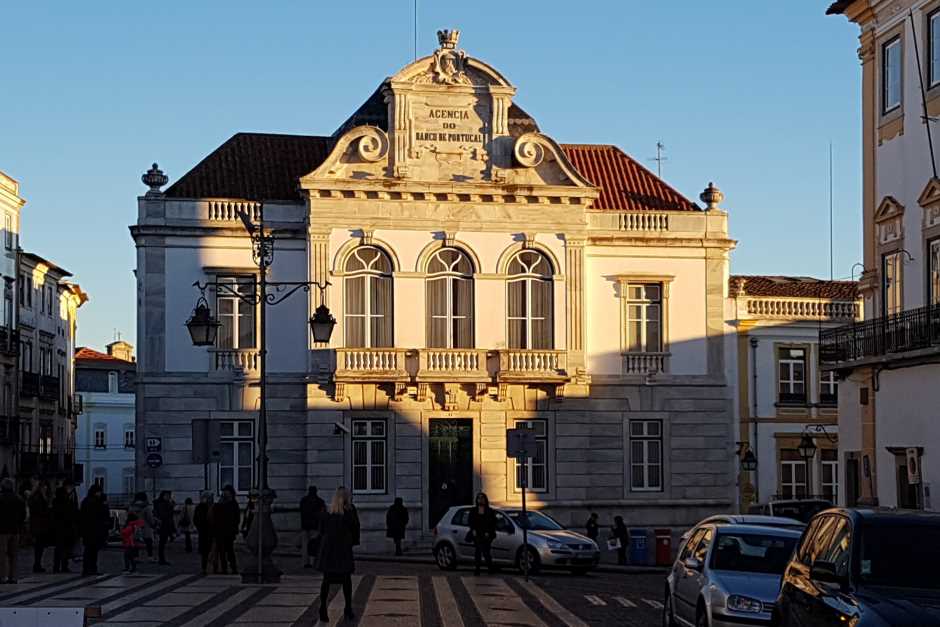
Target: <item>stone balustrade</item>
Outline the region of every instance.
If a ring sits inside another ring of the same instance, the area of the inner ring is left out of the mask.
[[[217,372],[231,372],[258,373],[260,370],[260,352],[256,349],[220,349],[212,352],[213,358],[213,370]]]
[[[858,303],[851,301],[838,301],[819,299],[773,297],[747,297],[745,306],[748,315],[754,317],[776,319],[853,320],[859,316],[859,308]]]
[[[500,380],[540,381],[549,380],[557,378],[567,378],[567,353],[562,350],[535,350],[509,349],[499,351],[499,367],[498,376]]]
[[[336,350],[336,371],[335,376],[337,380],[356,381],[395,381],[406,380],[409,376],[406,363],[407,353],[406,349],[388,348],[341,348]]]
[[[623,375],[642,375],[668,372],[668,361],[669,353],[663,352],[645,352],[643,353],[625,353],[622,355],[623,361]]]
[[[224,200],[210,200],[208,204],[208,219],[211,221],[239,221],[238,210],[245,211],[252,221],[258,221],[260,218],[260,204],[255,202]]]
[[[417,350],[418,362],[416,377],[416,381],[485,381],[490,379],[487,364],[487,351],[483,349],[454,349],[429,348]]]

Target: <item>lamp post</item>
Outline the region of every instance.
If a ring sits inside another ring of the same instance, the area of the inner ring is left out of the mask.
[[[827,432],[823,424],[805,425],[797,450],[800,457],[804,462],[805,466],[805,481],[807,498],[809,498],[811,493],[810,484],[810,462],[815,456],[817,449],[812,432],[823,435],[830,443],[837,443],[837,437]]]
[[[263,203],[259,205],[258,224],[254,223],[244,211],[240,210],[238,214],[251,239],[253,260],[259,269],[258,277],[232,282],[196,282],[192,284],[201,292],[192,315],[186,324],[195,346],[214,346],[220,323],[212,314],[204,294],[207,288],[233,296],[252,306],[259,306],[259,359],[260,365],[258,435],[259,485],[261,494],[258,507],[246,540],[252,552],[257,555],[257,564],[247,562],[242,574],[243,583],[278,583],[281,573],[270,558],[278,542],[271,518],[271,510],[276,494],[268,485],[266,386],[267,358],[266,333],[266,307],[279,304],[298,291],[309,292],[312,287],[320,289],[320,304],[308,322],[315,342],[324,343],[329,341],[336,321],[324,302],[324,293],[330,282],[304,281],[268,281],[267,272],[273,261],[276,237],[264,229]]]

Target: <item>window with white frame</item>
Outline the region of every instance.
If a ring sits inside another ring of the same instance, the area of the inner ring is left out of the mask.
[[[820,379],[819,402],[822,405],[828,405],[833,406],[838,404],[838,380],[835,371],[824,371],[820,370]]]
[[[216,299],[218,318],[221,324],[217,338],[217,347],[228,349],[256,348],[255,297],[255,280],[253,276],[219,276],[217,282],[226,286],[217,288]],[[249,299],[244,301],[241,297]]]
[[[107,469],[98,467],[93,469],[93,485],[97,486],[101,489],[103,493],[107,493],[106,485]]]
[[[780,404],[805,404],[807,400],[805,383],[806,379],[806,365],[805,348],[781,347],[778,351],[778,399]]]
[[[838,469],[838,457],[837,450],[833,449],[821,449],[820,454],[821,458],[820,479],[820,486],[823,497],[832,503],[837,503],[838,495],[839,478]]]
[[[352,484],[354,493],[386,493],[386,488],[387,447],[386,438],[386,421],[382,419],[357,419],[352,422]]]
[[[534,430],[537,448],[534,456],[526,458],[524,463],[515,462],[515,486],[517,491],[522,489],[523,472],[526,480],[526,488],[535,492],[544,492],[548,490],[547,466],[547,421],[543,419],[532,419],[528,420],[518,420],[514,423],[516,428],[524,428]]]
[[[102,423],[96,423],[94,426],[94,448],[106,448],[107,444],[106,431],[106,424]]]
[[[508,268],[508,329],[509,347],[516,349],[553,349],[553,270],[550,262],[543,254],[530,250],[519,252],[510,262]]]
[[[468,256],[462,251],[455,248],[442,248],[434,253],[428,264],[427,294],[428,330],[428,348],[472,348],[474,344],[473,321],[474,297],[473,274],[473,266]]]
[[[254,476],[254,421],[224,421],[220,423],[221,460],[219,467],[219,491],[227,485],[232,486],[238,494],[248,493],[252,487]]]
[[[131,466],[127,466],[122,469],[122,474],[123,494],[129,498],[133,496],[135,492],[135,469]]]
[[[903,283],[902,252],[896,251],[883,255],[882,260],[882,309],[883,315],[889,315],[903,311]]]
[[[392,264],[387,254],[378,248],[371,246],[361,246],[353,251],[346,261],[345,270],[347,274],[344,280],[345,310],[345,347],[390,347],[394,345],[393,334],[393,289]]]
[[[124,448],[135,448],[135,426],[130,423],[125,423],[123,429],[123,434]]]
[[[4,242],[6,250],[13,250],[14,246],[14,218],[10,213],[5,214],[4,233]]]
[[[46,312],[48,316],[53,317],[55,312],[54,309],[54,298],[53,294],[54,292],[53,287],[47,286],[45,289],[46,294],[45,294],[47,303],[46,308]]]
[[[631,491],[661,491],[663,487],[663,475],[662,452],[663,441],[662,428],[662,421],[656,420],[629,420],[630,460],[631,477],[630,481]]]
[[[896,37],[882,45],[882,113],[886,114],[899,107],[902,102],[902,60],[901,56],[902,48],[900,37]]]
[[[659,283],[629,283],[624,286],[626,293],[626,308],[625,351],[633,353],[662,352],[662,296],[663,286]]]
[[[40,455],[51,455],[54,451],[53,424],[50,422],[43,421],[40,423],[38,448]]]
[[[806,462],[800,459],[798,449],[780,449],[780,499],[806,498],[807,493],[807,469]]]
[[[108,371],[108,393],[113,394],[117,393],[119,388],[118,381],[118,373],[115,371]]]

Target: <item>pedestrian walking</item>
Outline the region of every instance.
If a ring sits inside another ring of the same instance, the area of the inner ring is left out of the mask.
[[[192,498],[187,497],[181,510],[178,528],[184,537],[184,549],[188,554],[193,552],[192,536],[193,526],[193,517],[195,507]]]
[[[596,512],[592,512],[589,517],[585,525],[586,530],[586,534],[588,537],[596,542],[599,535],[599,530],[598,515]]]
[[[19,545],[20,532],[26,520],[27,511],[25,501],[16,494],[13,480],[5,477],[0,483],[0,583],[17,583],[16,575],[17,571],[17,553]]]
[[[128,509],[128,513],[134,513],[138,519],[143,521],[144,523],[141,533],[148,557],[152,562],[156,560],[154,553],[154,533],[155,521],[153,513],[153,508],[148,499],[146,492],[137,492],[132,503]]]
[[[619,541],[619,546],[617,550],[618,565],[626,565],[627,561],[626,556],[629,543],[629,537],[627,528],[622,517],[618,515],[614,517],[614,524],[612,528],[612,533],[611,537]]]
[[[97,484],[91,486],[86,497],[82,502],[79,515],[80,529],[84,547],[82,574],[86,576],[98,575],[98,553],[106,545],[109,529],[111,524],[110,515],[101,487]]]
[[[195,508],[192,518],[193,524],[197,532],[198,544],[201,561],[201,571],[202,575],[206,575],[210,556],[213,544],[209,521],[210,513],[213,501],[213,494],[208,491],[201,493],[200,502]]]
[[[309,486],[307,495],[300,500],[301,534],[301,548],[303,555],[303,568],[311,568],[313,559],[318,555],[320,544],[320,520],[326,509],[326,504],[318,495],[318,490],[316,486]]]
[[[144,521],[138,519],[136,515],[128,512],[125,523],[121,530],[121,535],[125,573],[131,573],[136,572],[136,561],[139,554],[139,548],[142,543],[141,531],[144,525]]]
[[[340,485],[335,491],[326,515],[322,516],[320,525],[321,539],[320,552],[317,563],[319,569],[323,574],[320,592],[319,618],[321,622],[329,624],[327,608],[331,583],[341,584],[345,602],[344,617],[348,620],[354,620],[355,616],[352,607],[352,585],[351,576],[355,569],[353,547],[358,545],[360,540],[360,524],[357,512],[351,501],[348,490]]]
[[[170,565],[166,558],[166,545],[176,534],[176,528],[174,518],[175,503],[173,502],[171,492],[164,489],[160,494],[154,505],[154,516],[157,522],[158,540],[158,557],[160,565]]]
[[[69,492],[67,486],[63,483],[56,491],[53,499],[51,515],[52,537],[54,544],[54,552],[53,573],[71,573],[68,563],[78,536],[79,520],[79,509],[73,497]]]
[[[468,524],[470,529],[468,534],[475,548],[474,557],[475,576],[480,574],[481,558],[485,560],[488,571],[493,572],[491,545],[496,536],[496,513],[491,509],[487,495],[480,491],[475,500],[476,506],[470,511]]]
[[[408,509],[404,506],[402,497],[396,497],[393,504],[389,507],[386,513],[386,525],[387,529],[386,536],[394,541],[395,547],[395,555],[400,556],[403,554],[402,545],[409,519]]]
[[[29,511],[29,526],[34,548],[34,561],[32,569],[33,573],[46,573],[42,565],[45,548],[50,544],[51,518],[51,508],[48,482],[42,479],[31,493],[28,501]]]
[[[234,488],[230,485],[225,485],[222,491],[222,498],[220,502],[215,504],[210,511],[210,526],[212,530],[218,560],[221,564],[221,574],[227,574],[230,566],[232,573],[238,573],[234,548],[234,543],[239,531],[239,524],[241,513],[236,498]],[[219,572],[216,567],[213,572]]]

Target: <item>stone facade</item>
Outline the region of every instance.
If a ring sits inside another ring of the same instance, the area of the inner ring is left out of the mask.
[[[0,171],[0,212],[4,217],[2,252],[0,256],[0,275],[2,279],[3,298],[0,304],[0,476],[12,476],[15,472],[15,447],[17,436],[18,397],[17,392],[17,356],[18,352],[16,284],[17,270],[17,252],[19,241],[20,212],[26,201],[20,195],[18,182]]]

